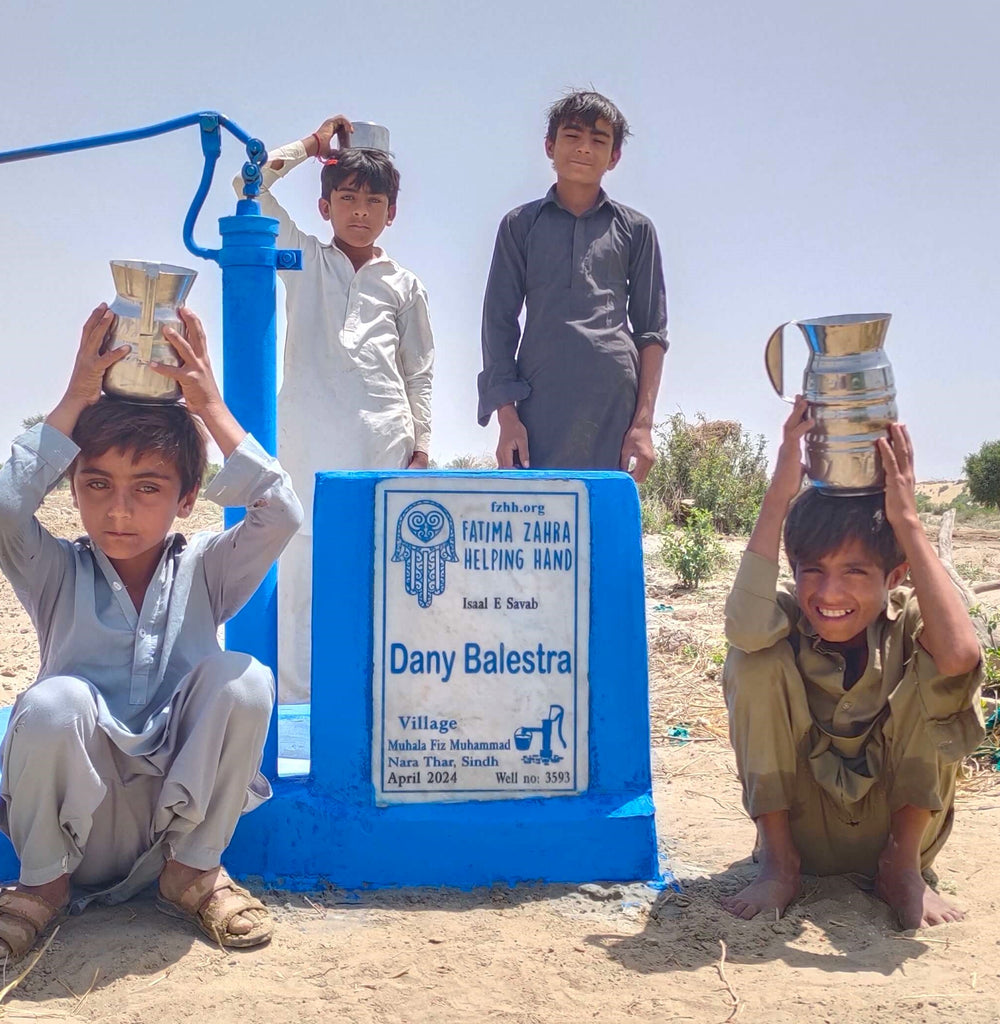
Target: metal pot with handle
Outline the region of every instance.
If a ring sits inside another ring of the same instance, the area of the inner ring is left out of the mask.
[[[790,323],[800,328],[809,349],[809,358],[803,376],[802,392],[815,425],[805,437],[807,475],[813,484],[828,492],[843,495],[870,493],[884,488],[884,474],[875,441],[887,435],[889,425],[898,419],[893,371],[883,347],[891,314],[849,314],[783,323],[772,334],[765,348],[765,366],[774,389],[786,402],[794,400],[784,393],[783,331]]]

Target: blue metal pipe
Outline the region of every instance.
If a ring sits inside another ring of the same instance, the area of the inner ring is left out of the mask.
[[[221,133],[218,126],[218,117],[206,115],[200,121],[202,149],[205,157],[201,179],[184,221],[182,232],[185,245],[191,253],[204,259],[218,261],[218,250],[210,250],[198,246],[193,237],[194,226],[212,182],[215,166],[221,152]]]
[[[137,129],[48,144],[0,153],[0,164],[19,161],[47,155],[54,155],[140,140],[164,134],[199,123],[201,118],[214,112],[195,112],[178,118]],[[232,132],[245,143],[248,139],[242,129]]]
[[[211,111],[193,113],[145,127],[115,133],[111,133],[14,150],[0,153],[0,164],[14,162],[49,155],[53,155],[130,142],[153,137],[198,124],[206,117],[214,118],[244,144],[254,141],[240,126],[225,116]]]
[[[236,215],[219,219],[222,246],[217,259],[222,270],[223,322],[225,350],[223,390],[229,407],[239,423],[272,455],[276,452],[276,246],[278,221],[260,215],[258,203],[246,199],[238,201]],[[277,675],[277,573],[273,567],[248,603],[226,627],[226,648],[251,653]],[[277,778],[277,705],[276,701],[264,749],[262,770],[269,779]],[[225,526],[230,527],[243,517],[243,509],[226,509]]]

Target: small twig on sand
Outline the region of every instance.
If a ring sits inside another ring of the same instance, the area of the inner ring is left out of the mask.
[[[715,796],[690,789],[684,791],[689,794],[713,801],[715,803],[721,808],[730,811],[734,810],[734,805],[724,803]]]
[[[923,935],[912,935],[894,934],[889,936],[890,939],[912,941],[924,943],[942,944],[948,947],[952,944],[951,940],[946,938],[942,939],[938,939],[927,937]]]
[[[715,965],[716,969],[730,996],[733,1001],[733,1005],[728,1017],[723,1024],[727,1024],[734,1019],[741,1010],[743,1005],[726,976],[724,969],[724,965],[726,960],[727,951],[726,942],[720,938],[719,942],[721,950],[721,954],[719,962]]]
[[[6,997],[33,969],[47,950],[57,935],[59,930],[59,926],[57,926],[27,967],[16,977],[10,982],[5,985],[0,991],[0,1002],[2,1002]]]
[[[303,894],[303,898],[306,903],[320,916],[325,916],[325,911],[307,896]]]
[[[90,985],[88,988],[79,999],[72,1012],[75,1015],[79,1010],[93,989],[99,976],[100,966],[97,966],[95,970],[94,976]]]
[[[79,999],[80,997],[69,985],[60,978],[57,977],[55,980],[69,993],[71,997],[75,999]]]

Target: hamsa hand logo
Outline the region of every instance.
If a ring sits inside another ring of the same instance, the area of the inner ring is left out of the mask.
[[[458,562],[455,550],[454,524],[449,512],[441,505],[434,501],[423,499],[407,505],[397,520],[395,549],[391,561],[405,563],[405,588],[407,593],[416,596],[420,607],[430,607],[434,596],[444,593],[446,584],[446,562]]]

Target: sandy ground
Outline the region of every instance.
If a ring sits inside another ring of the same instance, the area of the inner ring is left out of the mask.
[[[899,933],[887,907],[843,878],[807,879],[802,896],[782,920],[735,921],[719,908],[718,897],[741,887],[752,872],[748,857],[754,830],[743,814],[716,681],[722,654],[720,610],[734,566],[692,594],[680,590],[647,541],[654,789],[663,859],[684,892],[659,891],[641,884],[582,890],[574,886],[497,888],[469,893],[420,890],[354,893],[262,894],[278,921],[271,946],[243,953],[223,952],[156,911],[147,895],[121,907],[93,909],[65,923],[43,958],[0,1007],[5,1019],[161,1024],[183,1020],[263,1022],[502,1022],[540,1024],[587,1021],[799,1022],[994,1022],[1000,1020],[1000,895],[991,881],[1000,822],[1000,792],[991,773],[982,773],[963,785],[954,835],[937,864],[942,889],[970,912],[967,921],[918,933]],[[6,702],[34,676],[36,653],[33,632],[5,582],[0,579],[0,696]],[[956,561],[1000,577],[1000,533],[957,529]],[[65,536],[78,529],[64,492],[47,501],[42,518]],[[214,513],[207,508],[200,525],[213,525]]]

